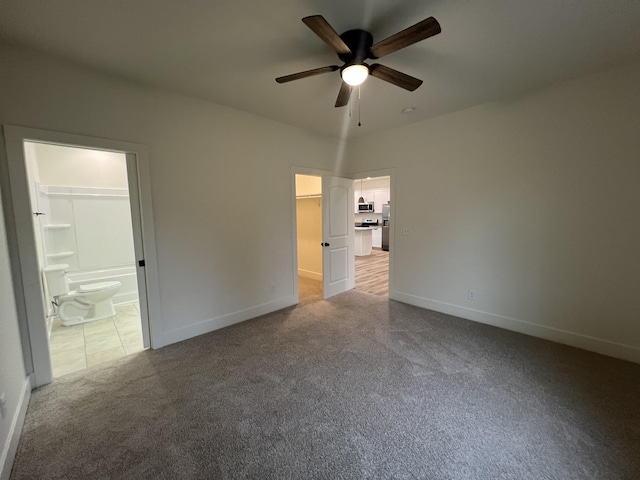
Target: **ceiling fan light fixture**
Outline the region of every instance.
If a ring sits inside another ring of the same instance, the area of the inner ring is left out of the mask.
[[[421,80],[389,67],[375,63],[369,65],[364,62],[368,59],[375,60],[424,40],[441,32],[440,24],[433,17],[429,17],[374,44],[372,33],[365,30],[359,29],[351,29],[339,35],[322,15],[312,15],[303,18],[302,22],[337,54],[343,66],[333,65],[317,68],[275,78],[277,83],[284,83],[335,71],[340,70],[342,80],[335,104],[335,108],[349,105],[350,97],[355,86],[361,85],[370,75],[411,92],[417,89],[423,82]],[[362,125],[359,120],[358,126]]]
[[[351,86],[357,86],[362,84],[367,78],[369,74],[369,68],[365,65],[359,64],[355,64],[347,67],[342,70],[341,75],[344,82]]]

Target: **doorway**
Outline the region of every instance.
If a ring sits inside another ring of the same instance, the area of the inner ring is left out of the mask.
[[[293,238],[294,252],[294,293],[300,301],[311,301],[328,298],[353,288],[355,275],[353,251],[354,247],[353,210],[353,181],[346,178],[334,177],[327,172],[295,167],[292,170],[294,226]]]
[[[391,218],[391,176],[375,176],[368,176],[354,180],[354,194],[356,207],[355,220],[356,235],[355,262],[355,290],[382,296],[389,296],[389,278]]]
[[[323,299],[322,245],[322,182],[320,176],[295,174],[297,257],[298,296],[300,305]]]
[[[73,215],[75,198],[63,200],[65,196],[89,197],[97,192],[85,190],[96,186],[61,189],[60,184],[42,189],[39,203],[37,190],[29,188],[27,151],[34,148],[33,144],[81,149],[95,154],[108,152],[118,154],[126,167],[126,189],[128,200],[123,210],[122,191],[101,191],[101,203],[120,202],[116,208],[112,203],[110,215],[129,210],[130,237],[133,241],[133,258],[129,255],[129,274],[132,266],[135,276],[94,265],[94,270],[109,270],[109,274],[120,275],[119,279],[103,278],[98,283],[130,282],[122,296],[110,295],[120,304],[128,303],[138,311],[143,347],[160,348],[162,344],[161,330],[152,326],[161,324],[151,196],[146,147],[138,144],[14,126],[3,125],[6,147],[6,162],[0,162],[9,248],[12,262],[12,273],[25,363],[33,388],[52,382],[53,375],[50,351],[50,335],[55,326],[46,292],[42,265],[69,264],[68,273],[77,274],[73,280],[81,293],[87,293],[79,285],[92,285],[96,279],[88,276],[92,258],[91,249],[106,242],[114,243],[111,233],[93,222],[76,229],[71,221],[77,220]],[[46,221],[37,207],[43,207],[55,197],[57,202],[66,206],[69,221],[63,221],[59,210]],[[85,199],[78,207],[79,216],[91,217],[92,205]],[[106,287],[94,285],[90,289],[101,291]],[[130,294],[127,298],[127,292],[138,295],[138,304]],[[100,176],[98,171],[92,170],[94,178]],[[74,272],[72,266],[82,267]]]
[[[43,273],[43,303],[45,310],[53,377],[55,378],[144,350],[137,282],[126,160],[125,153],[66,146],[37,142],[24,142],[24,150],[33,217],[39,270]],[[80,311],[71,306],[72,298],[65,299],[54,288],[60,278],[66,282],[65,290],[72,292],[100,287],[112,291],[107,299],[87,309],[84,302],[79,305]]]

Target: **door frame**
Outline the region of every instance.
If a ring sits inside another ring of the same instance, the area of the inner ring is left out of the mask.
[[[396,217],[396,193],[395,184],[396,172],[394,167],[374,170],[360,171],[346,175],[346,177],[355,180],[368,177],[376,178],[374,177],[390,176],[390,190],[389,194],[390,198],[390,218],[395,219]],[[395,228],[393,225],[395,220],[392,220],[391,226],[389,230],[389,276],[388,280],[389,284],[389,290],[388,299],[395,299],[395,292],[393,288],[394,270],[394,246]]]
[[[333,172],[326,170],[306,167],[292,166],[290,171],[292,212],[292,248],[293,270],[293,295],[295,304],[299,303],[298,265],[298,253],[297,230],[297,213],[296,190],[296,174],[303,175],[317,176],[321,177],[326,176],[336,176]]]
[[[159,287],[154,232],[148,150],[145,145],[47,130],[36,129],[5,124],[3,127],[6,155],[0,162],[5,219],[11,262],[14,291],[26,369],[33,387],[47,384],[53,380],[49,350],[48,335],[42,298],[42,282],[36,255],[35,238],[29,194],[24,148],[24,141],[30,141],[117,152],[127,156],[127,169],[132,213],[134,242],[139,246],[136,250],[136,264],[139,291],[141,302],[141,315],[146,311],[147,336],[151,349],[163,347],[162,337]],[[145,267],[138,266],[137,262],[144,259]],[[147,287],[140,291],[143,282]]]

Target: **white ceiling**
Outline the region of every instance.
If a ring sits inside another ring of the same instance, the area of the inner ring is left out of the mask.
[[[0,41],[34,48],[122,77],[187,94],[317,132],[338,136],[352,136],[394,127],[522,93],[619,64],[640,60],[640,1],[634,0],[261,0],[0,0]],[[424,80],[424,84],[414,92],[408,92],[371,76],[362,88],[361,111],[363,127],[357,127],[357,103],[349,119],[349,107],[333,108],[340,84],[339,71],[285,84],[276,84],[275,77],[339,62],[334,52],[300,21],[304,16],[322,14],[338,33],[354,28],[370,30],[376,42],[431,15],[440,22],[443,33],[380,59],[381,63]],[[415,107],[414,114],[399,114],[404,107]]]

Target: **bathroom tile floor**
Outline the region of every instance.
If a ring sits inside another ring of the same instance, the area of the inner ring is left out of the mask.
[[[142,328],[138,302],[116,306],[116,316],[83,324],[66,327],[61,324],[60,320],[56,317],[53,322],[50,340],[50,351],[54,378],[84,369],[100,363],[123,357],[143,350]]]

